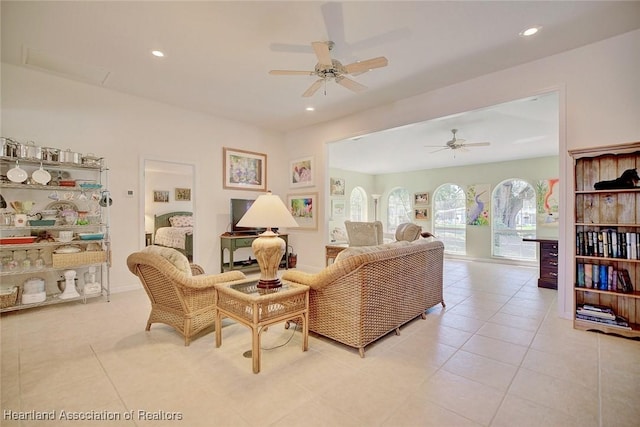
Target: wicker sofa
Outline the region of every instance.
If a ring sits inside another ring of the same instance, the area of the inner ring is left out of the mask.
[[[440,303],[444,308],[443,291],[443,260],[444,246],[442,242],[432,238],[416,240],[412,242],[402,241],[374,246],[348,248],[340,253],[335,262],[317,274],[312,274],[291,270],[284,273],[282,279],[310,286],[309,330],[357,349],[363,358],[365,346],[392,331],[399,333],[399,327],[420,315],[425,319],[425,310]]]

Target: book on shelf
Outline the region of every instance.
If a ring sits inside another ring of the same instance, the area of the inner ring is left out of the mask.
[[[630,275],[627,269],[618,269],[618,279],[617,290],[623,292],[632,292],[634,288],[633,289],[633,284],[631,280]]]
[[[614,320],[599,318],[594,316],[590,316],[576,313],[576,319],[583,321],[590,322],[596,324],[603,325],[609,327],[618,328],[628,330],[632,329],[624,318],[617,316]]]
[[[640,233],[636,232],[625,232],[619,231],[615,228],[605,228],[598,231],[589,230],[576,232],[576,254],[579,256],[588,256],[619,259],[632,259],[636,260],[640,259]]]

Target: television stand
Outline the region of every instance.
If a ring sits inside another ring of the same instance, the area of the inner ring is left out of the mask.
[[[259,267],[257,263],[244,263],[234,259],[234,254],[236,250],[243,248],[250,248],[254,240],[259,237],[257,234],[247,234],[243,235],[237,234],[230,235],[226,233],[220,236],[220,272],[235,270],[246,272],[252,272],[259,271]],[[285,251],[279,267],[287,269],[287,261],[289,253],[288,248],[288,234],[278,234],[285,242]],[[224,259],[224,250],[227,249],[229,256],[228,263]],[[251,253],[250,257],[253,257],[253,253]]]

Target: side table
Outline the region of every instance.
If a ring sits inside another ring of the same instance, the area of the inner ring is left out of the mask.
[[[343,243],[345,244],[330,244],[325,246],[325,263],[327,267],[330,263],[329,260],[335,260],[335,259],[340,252],[347,248],[348,248],[348,243]]]
[[[260,373],[260,333],[269,326],[274,324],[298,319],[302,319],[303,351],[308,351],[308,326],[309,288],[303,285],[282,281],[282,287],[273,289],[263,289],[257,288],[257,279],[234,283],[223,283],[216,286],[216,312],[215,321],[216,347],[220,347],[222,343],[222,317],[229,317],[243,324],[252,330],[252,361],[254,373]]]

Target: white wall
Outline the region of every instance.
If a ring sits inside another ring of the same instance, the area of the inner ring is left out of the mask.
[[[227,230],[229,219],[229,198],[255,198],[258,194],[254,192],[222,190],[222,147],[225,146],[268,154],[267,185],[277,194],[285,194],[286,175],[278,172],[288,169],[288,159],[285,155],[282,135],[237,122],[186,110],[3,63],[2,68],[2,135],[22,140],[34,140],[38,145],[66,148],[85,153],[92,152],[106,159],[109,170],[109,187],[112,193],[111,228],[113,254],[112,289],[116,291],[140,286],[136,277],[129,272],[126,266],[126,256],[144,246],[144,229],[142,215],[140,159],[165,160],[195,165],[195,182],[192,194],[196,218],[195,245],[195,260],[210,272],[219,272],[219,235]],[[129,199],[124,195],[129,188],[135,190],[135,197]]]
[[[286,133],[286,150],[293,158],[302,154],[299,141],[305,141],[304,150],[314,152],[320,176],[316,176],[319,192],[323,194],[328,178],[322,160],[326,152],[325,143],[372,132],[471,110],[554,90],[560,91],[560,157],[559,161],[561,209],[564,213],[560,227],[562,257],[559,261],[559,310],[566,317],[571,317],[573,292],[573,271],[571,267],[573,250],[573,230],[567,225],[573,222],[572,195],[573,182],[572,163],[566,149],[611,145],[640,140],[640,80],[637,73],[640,68],[640,29],[604,41],[420,95],[327,123]],[[322,249],[318,244],[299,249],[299,257],[322,261]],[[325,238],[320,229],[313,240],[317,241]],[[319,221],[326,224],[326,216]]]

